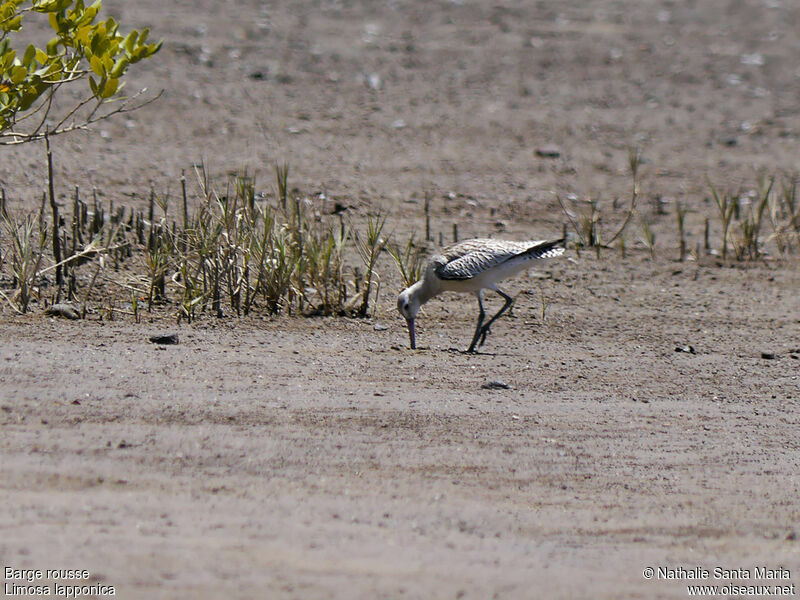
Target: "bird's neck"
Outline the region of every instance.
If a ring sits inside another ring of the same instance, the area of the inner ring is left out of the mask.
[[[435,278],[423,277],[409,288],[410,292],[410,295],[417,299],[420,305],[424,304],[429,300],[441,292]]]

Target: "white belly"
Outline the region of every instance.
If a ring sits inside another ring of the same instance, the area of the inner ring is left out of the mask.
[[[522,271],[531,266],[532,260],[526,257],[514,259],[500,265],[495,266],[480,273],[471,279],[461,280],[441,280],[441,285],[443,290],[463,293],[476,293],[482,289],[496,289],[498,283]]]

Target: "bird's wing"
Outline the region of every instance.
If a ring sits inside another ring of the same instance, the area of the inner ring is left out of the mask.
[[[444,249],[441,254],[433,259],[436,274],[439,278],[447,280],[465,280],[473,278],[483,272],[517,257],[527,259],[534,259],[555,257],[563,253],[563,240],[532,242],[511,242],[499,240],[487,239],[483,240],[469,240]]]
[[[465,280],[470,279],[491,268],[506,261],[517,254],[513,252],[500,252],[488,250],[475,249],[467,252],[455,259],[439,264],[436,269],[436,273],[439,278],[446,280]]]

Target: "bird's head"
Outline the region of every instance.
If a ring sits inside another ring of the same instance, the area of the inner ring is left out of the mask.
[[[421,303],[419,299],[413,292],[413,286],[405,290],[398,296],[397,306],[400,313],[406,320],[409,332],[410,342],[411,349],[415,349],[415,333],[414,320],[420,309]]]

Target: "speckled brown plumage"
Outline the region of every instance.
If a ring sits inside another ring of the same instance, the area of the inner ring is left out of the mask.
[[[531,260],[556,257],[563,253],[563,240],[519,242],[491,239],[479,238],[464,241],[445,248],[438,254],[430,259],[431,264],[435,265],[435,272],[438,277],[444,280],[462,280],[471,279],[483,272],[514,259]]]

